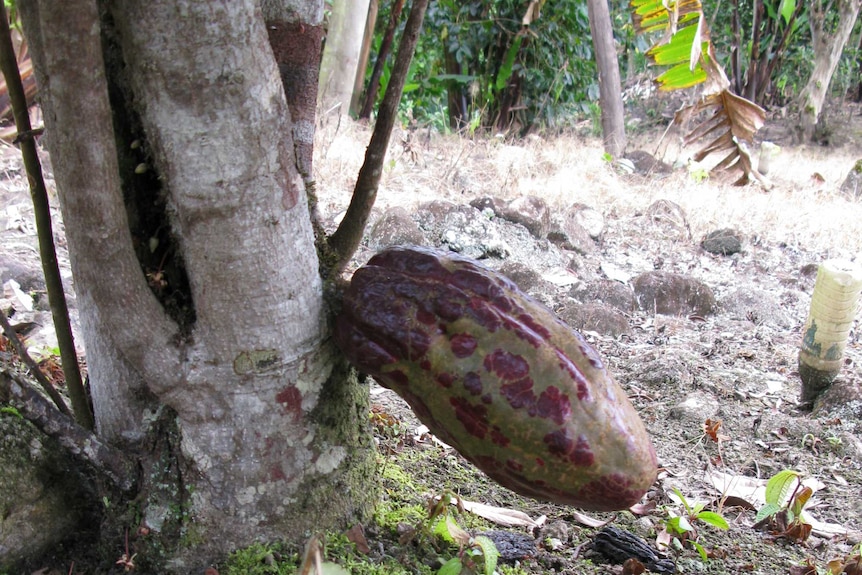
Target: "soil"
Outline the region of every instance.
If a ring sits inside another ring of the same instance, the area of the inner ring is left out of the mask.
[[[829,560],[846,558],[860,541],[862,521],[862,330],[852,328],[842,370],[826,401],[812,413],[801,405],[797,357],[818,264],[829,258],[862,259],[862,209],[836,191],[853,162],[862,156],[862,110],[846,103],[830,147],[794,147],[780,135],[789,133],[788,122],[776,117],[765,131],[784,148],[772,171],[772,188],[729,186],[719,175],[702,182],[683,166],[669,174],[620,172],[602,158],[600,142],[588,135],[535,136],[519,143],[500,137],[466,139],[408,130],[394,134],[375,217],[391,206],[404,206],[412,213],[426,200],[443,199],[462,205],[487,194],[505,200],[524,195],[541,195],[556,213],[579,201],[602,213],[605,227],[592,252],[577,255],[536,239],[515,246],[508,259],[525,262],[544,279],[528,291],[555,310],[573,304],[572,286],[604,279],[610,269],[630,277],[655,268],[695,277],[711,287],[720,306],[714,315],[667,316],[645,311],[627,311],[628,332],[616,338],[589,331],[585,334],[629,396],[651,434],[661,468],[658,480],[635,511],[583,514],[576,509],[524,499],[489,481],[456,453],[424,432],[406,404],[391,392],[372,384],[373,416],[379,447],[383,501],[375,521],[365,527],[368,554],[358,554],[362,573],[375,564],[400,564],[407,573],[434,572],[445,560],[457,556],[457,550],[421,530],[427,497],[452,493],[468,501],[521,511],[538,523],[536,527],[503,527],[463,512],[454,519],[473,534],[500,531],[527,537],[527,546],[501,562],[500,573],[633,573],[599,555],[590,543],[605,521],[636,534],[654,547],[669,519],[685,511],[673,492],[677,488],[691,506],[699,501],[728,520],[726,531],[695,521],[696,534],[690,533],[709,558],[704,560],[693,546],[671,541],[664,551],[680,573],[784,574],[808,561],[823,569]],[[343,120],[320,128],[315,158],[321,207],[331,226],[344,211],[369,130]],[[729,477],[764,481],[789,468],[816,488],[807,506],[812,532],[805,540],[778,528],[754,529],[756,511],[763,503],[749,489],[734,489]],[[12,149],[3,148],[0,200],[8,226],[0,233],[0,252],[33,263],[35,240],[24,175]],[[729,256],[709,254],[699,244],[707,232],[728,227],[738,230],[743,240],[742,252]],[[629,146],[655,152],[656,130],[643,129]],[[664,143],[658,159],[686,166],[683,150]],[[365,244],[353,264],[361,265],[374,251]],[[524,539],[492,533],[502,551],[505,541]],[[68,273],[68,259],[60,236],[61,264]],[[499,269],[506,261],[490,258],[482,263]],[[37,330],[47,346],[51,335]],[[50,321],[36,311],[36,323]],[[576,262],[561,270],[558,261]]]

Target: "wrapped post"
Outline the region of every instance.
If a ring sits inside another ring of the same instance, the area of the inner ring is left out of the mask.
[[[810,405],[830,386],[840,370],[849,333],[858,309],[859,297],[862,286],[862,269],[856,264],[842,260],[827,260],[819,266],[809,313],[803,332],[803,337],[798,359],[802,387],[801,402]]]

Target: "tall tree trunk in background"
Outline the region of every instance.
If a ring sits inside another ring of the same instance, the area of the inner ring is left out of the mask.
[[[374,496],[372,444],[367,426],[367,390],[359,386],[330,344],[316,254],[291,117],[257,0],[116,0],[99,7],[90,0],[37,0],[19,3],[42,91],[48,148],[52,154],[73,270],[98,432],[105,439],[139,455],[142,472],[138,517],[123,527],[133,534],[145,526],[151,535],[130,541],[138,564],[151,572],[192,573],[234,548],[262,539],[302,540],[308,532],[338,526],[365,515]],[[320,25],[321,1],[294,0],[286,11],[268,16],[291,30]],[[283,75],[311,73],[299,47],[284,62]],[[166,268],[142,273],[141,254],[156,250]],[[169,563],[159,566],[149,551],[167,546]]]
[[[759,60],[761,40],[761,28],[764,12],[765,10],[763,0],[754,0],[752,10],[752,34],[748,72],[746,77],[744,97],[753,102],[755,101],[757,89],[758,68],[761,63]]]
[[[380,85],[380,79],[393,43],[396,29],[400,20],[400,16],[404,5],[404,0],[393,0],[390,9],[390,18],[383,36],[369,83],[366,91],[364,103],[358,117],[364,119],[369,119],[376,101]]]
[[[857,50],[857,80],[856,93],[854,99],[857,103],[862,103],[862,32],[860,32],[859,43]]]
[[[361,111],[362,95],[365,78],[365,72],[367,68],[370,54],[379,7],[378,0],[370,0],[359,58],[354,82],[353,93],[350,108],[350,113],[357,117]]]
[[[733,93],[741,95],[743,86],[742,77],[742,52],[743,48],[741,40],[741,25],[739,13],[739,0],[732,0],[731,29],[732,36],[731,45],[731,64]]]
[[[368,11],[369,0],[334,0],[320,68],[319,92],[318,97],[320,106],[325,110],[338,106],[338,114],[347,114],[351,104]]]
[[[838,16],[834,30],[827,22],[827,15],[824,11],[820,0],[810,3],[809,15],[814,53],[814,68],[808,81],[799,96],[800,118],[799,128],[802,141],[809,141],[814,137],[817,124],[828,92],[832,77],[855,24],[861,6],[862,0],[836,0]]]
[[[599,74],[600,102],[602,114],[602,126],[604,146],[605,151],[615,158],[620,158],[625,152],[627,141],[625,131],[624,114],[618,61],[614,42],[612,24],[607,0],[587,0],[590,26]]]
[[[447,81],[447,107],[449,123],[449,127],[454,130],[460,130],[468,124],[469,111],[463,83],[453,80]],[[446,74],[453,75],[463,75],[463,67],[457,60],[456,55],[449,50],[448,46],[444,46],[444,64]]]

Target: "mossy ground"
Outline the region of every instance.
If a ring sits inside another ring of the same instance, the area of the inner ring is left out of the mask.
[[[619,572],[619,568],[591,550],[590,542],[598,529],[583,525],[581,516],[572,508],[528,500],[494,484],[461,457],[429,436],[416,434],[417,422],[399,399],[386,393],[375,397],[373,420],[377,442],[377,471],[381,494],[370,522],[362,527],[362,532],[370,550],[363,554],[344,533],[325,533],[325,560],[338,564],[350,573],[359,575],[436,574],[445,561],[458,556],[458,547],[433,534],[434,520],[429,518],[430,501],[433,496],[456,494],[463,499],[523,511],[533,518],[546,517],[544,529],[502,528],[468,512],[459,512],[453,505],[448,511],[458,524],[474,536],[486,531],[502,529],[534,537],[535,552],[518,560],[501,561],[495,571],[500,575],[525,575],[555,573],[596,575]],[[698,525],[699,541],[710,557],[705,562],[693,548],[673,546],[670,554],[676,563],[678,573],[731,574],[745,573],[766,574],[787,573],[791,566],[803,564],[810,556],[819,565],[841,553],[826,549],[822,543],[802,544],[772,537],[751,528],[753,512],[738,508],[726,508],[721,512],[730,524],[730,530],[722,531],[703,524]],[[270,574],[289,575],[298,571],[301,550],[294,547],[257,545],[234,553],[219,569],[220,574]],[[592,518],[632,531],[652,543],[672,511],[682,509],[671,502],[663,503],[645,516],[637,516],[629,512],[591,514]],[[560,541],[551,542],[552,528],[558,529],[560,525],[566,525],[567,533]]]

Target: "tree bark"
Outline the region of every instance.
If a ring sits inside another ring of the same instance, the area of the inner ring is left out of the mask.
[[[604,147],[605,151],[615,158],[621,158],[625,152],[627,141],[625,131],[624,115],[619,68],[614,42],[612,25],[607,0],[588,0],[587,4],[590,26],[599,74],[600,101]]]
[[[293,141],[296,152],[298,170],[307,183],[313,180],[312,160],[319,73],[323,34],[323,2],[302,2],[298,0],[262,0],[262,10],[270,42],[278,67],[291,116]]]
[[[760,62],[761,23],[763,18],[764,10],[763,0],[754,0],[752,11],[753,15],[751,49],[750,53],[748,74],[746,79],[745,92],[744,96],[751,101],[755,101],[757,87],[758,69]]]
[[[829,29],[826,22],[826,16],[819,1],[811,3],[809,16],[814,52],[814,68],[808,81],[799,96],[800,117],[799,128],[801,132],[800,136],[802,141],[811,141],[814,137],[818,121],[827,96],[832,77],[855,24],[861,6],[862,0],[836,0],[839,13],[835,30]]]
[[[338,108],[338,114],[347,114],[351,103],[354,86],[368,11],[369,0],[334,0],[332,8],[332,12],[320,66],[319,95],[319,103],[323,109]]]
[[[393,0],[390,10],[390,18],[383,36],[377,57],[367,89],[363,106],[359,114],[359,118],[364,119],[369,119],[376,101],[379,89],[381,76],[393,42],[395,33],[404,4],[404,0]]]
[[[862,32],[860,32],[859,39],[859,43],[857,49],[857,57],[856,61],[857,75],[857,84],[855,92],[854,101],[858,103],[862,103]]]
[[[367,68],[370,55],[371,45],[373,40],[378,11],[378,0],[370,0],[364,33],[359,56],[350,108],[350,113],[355,116],[360,113],[361,99],[365,77],[365,72]]]
[[[46,126],[70,249],[99,435],[110,443],[129,445],[141,453],[144,489],[139,499],[141,523],[126,526],[131,533],[148,526],[152,539],[164,534],[170,561],[155,570],[189,573],[236,547],[264,538],[300,541],[308,531],[341,525],[367,514],[375,490],[368,488],[374,469],[367,419],[367,395],[329,343],[322,286],[287,102],[259,6],[255,0],[157,0],[146,3],[118,0],[105,5],[114,27],[100,28],[98,6],[88,0],[43,0],[21,4],[42,90]],[[156,171],[165,202],[164,225],[169,226],[188,277],[188,299],[193,307],[187,325],[170,315],[140,269],[123,199],[124,185],[134,177],[118,159],[118,150],[131,146],[116,126],[127,119],[111,112],[107,83],[118,71],[106,67],[100,30],[113,38],[103,46],[119,50],[129,105],[139,117],[148,170]],[[319,1],[293,2],[306,15],[321,10]],[[148,540],[133,542],[140,561],[148,561]]]
[[[732,0],[731,29],[732,36],[730,54],[733,90],[735,94],[741,95],[743,86],[742,77],[742,53],[741,30],[741,24],[739,14],[739,0]]]

